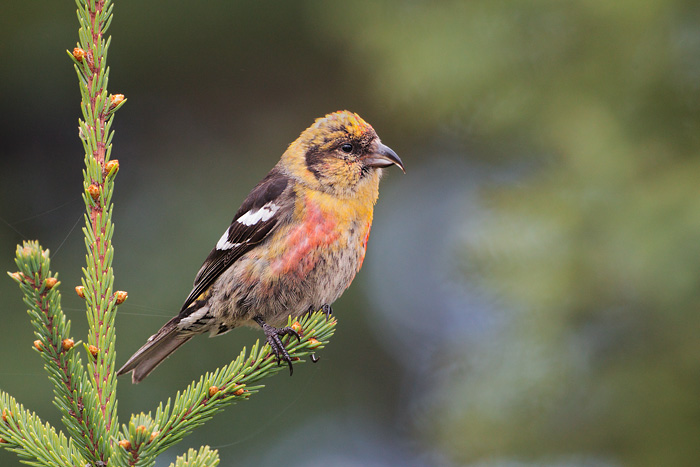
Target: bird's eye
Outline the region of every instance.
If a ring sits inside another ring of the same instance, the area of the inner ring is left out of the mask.
[[[349,143],[346,143],[340,146],[341,150],[346,153],[351,153],[353,150],[353,145]]]

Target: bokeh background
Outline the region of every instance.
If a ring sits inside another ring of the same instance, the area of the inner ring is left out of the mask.
[[[222,465],[363,466],[692,466],[700,462],[700,3],[688,0],[532,2],[482,0],[313,2],[155,0],[147,2],[117,1],[112,29],[110,92],[126,94],[129,103],[116,115],[113,157],[121,163],[114,200],[116,287],[130,293],[117,318],[119,364],[181,307],[197,269],[249,190],[275,163],[287,145],[317,117],[345,107],[361,114],[404,160],[408,174],[390,169],[383,183],[365,267],[349,291],[335,305],[340,327],[317,365],[300,365],[292,378],[279,374],[259,396],[226,410],[162,458],[162,467],[188,447],[208,444],[220,450]],[[78,32],[74,3],[4,0],[0,20],[0,269],[12,271],[15,244],[37,238],[53,252],[75,338],[86,335],[83,304],[72,291],[84,262],[81,190],[82,148],[78,138],[79,96],[76,77],[65,51],[74,47]],[[15,284],[1,278],[0,386],[54,425],[61,425],[41,362],[31,350],[32,331]],[[196,338],[137,387],[124,378],[119,387],[119,414],[147,411],[203,373],[225,363],[262,334],[253,330],[238,330],[218,339]],[[0,450],[0,465],[19,465],[13,454]]]

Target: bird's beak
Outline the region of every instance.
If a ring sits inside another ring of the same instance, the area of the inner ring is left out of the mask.
[[[384,167],[388,167],[392,165],[397,165],[405,174],[405,170],[402,162],[398,155],[389,147],[381,143],[377,143],[376,148],[374,152],[364,157],[364,162],[365,166],[381,168]]]

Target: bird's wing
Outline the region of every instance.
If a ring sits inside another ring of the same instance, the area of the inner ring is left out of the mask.
[[[193,288],[183,305],[180,314],[184,312],[201,294],[207,290],[222,273],[244,254],[260,243],[275,227],[282,216],[289,210],[285,209],[292,201],[293,191],[288,190],[288,194],[282,196],[289,183],[287,176],[273,169],[251,192],[240,207],[228,229],[224,233],[203,264],[195,279]]]

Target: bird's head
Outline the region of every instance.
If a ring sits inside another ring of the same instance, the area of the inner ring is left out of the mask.
[[[395,165],[404,170],[402,161],[393,150],[381,142],[374,129],[357,114],[346,111],[338,111],[318,119],[293,142],[283,156],[282,161],[292,176],[311,188],[331,193],[340,196],[353,196],[365,186],[369,188],[377,186],[383,168]]]

